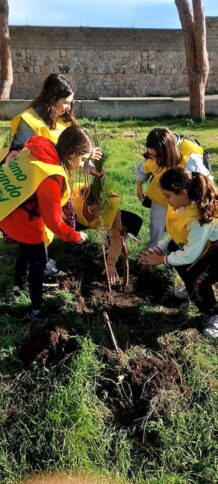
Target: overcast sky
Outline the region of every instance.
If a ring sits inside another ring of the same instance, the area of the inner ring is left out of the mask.
[[[68,26],[114,27],[149,28],[180,28],[180,24],[177,11],[174,0],[9,0],[9,24],[14,25]],[[218,0],[204,0],[205,10],[206,16],[218,16]]]

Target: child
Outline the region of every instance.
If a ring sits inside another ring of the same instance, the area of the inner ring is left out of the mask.
[[[117,272],[116,266],[122,247],[122,238],[125,239],[127,234],[131,234],[136,238],[142,225],[142,218],[133,213],[119,209],[121,199],[119,196],[113,193],[108,193],[103,204],[100,200],[96,192],[93,194],[92,186],[84,188],[82,184],[74,184],[72,188],[71,197],[75,211],[76,221],[79,226],[92,228],[97,230],[102,227],[108,234],[109,238],[109,245],[107,259],[108,276],[111,284],[115,284],[119,282],[119,276]]]
[[[144,196],[142,190],[143,182],[148,181],[152,177],[147,189],[146,196],[151,202],[150,221],[150,236],[149,247],[154,247],[162,237],[165,229],[166,212],[168,203],[166,199],[163,195],[159,187],[159,179],[166,169],[175,166],[183,166],[192,172],[198,172],[213,179],[210,175],[208,170],[203,163],[203,149],[195,143],[185,138],[181,138],[165,127],[159,127],[151,130],[148,135],[146,141],[146,151],[143,156],[144,160],[138,165],[136,174],[137,178],[137,196],[139,200],[143,202]]]
[[[218,218],[218,192],[212,181],[200,173],[191,173],[186,169],[179,167],[174,167],[167,170],[160,178],[160,187],[169,204],[166,221],[166,228],[169,235],[166,239],[158,242],[156,246],[144,253],[142,257],[145,264],[151,265],[168,264],[174,266],[184,282],[190,298],[196,305],[201,313],[205,315],[203,322],[204,328],[204,334],[214,337],[218,337],[218,307],[212,286],[218,279]]]
[[[65,242],[83,243],[88,236],[83,232],[78,232],[65,223],[62,217],[62,207],[70,197],[70,190],[69,182],[72,171],[82,166],[88,160],[93,149],[91,141],[83,129],[75,125],[65,129],[60,136],[56,146],[50,140],[38,136],[30,138],[19,156],[0,167],[0,180],[1,186],[0,197],[1,201],[0,220],[0,229],[19,243],[20,247],[20,252],[17,259],[15,271],[15,283],[22,288],[23,279],[26,274],[27,264],[29,264],[29,284],[32,307],[28,318],[45,322],[46,318],[42,311],[42,289],[44,269],[46,261],[46,251],[45,247],[46,237],[46,227],[57,236]]]
[[[8,161],[18,154],[24,146],[26,141],[31,137],[35,135],[43,136],[56,144],[60,135],[66,127],[76,124],[73,109],[74,90],[69,80],[64,75],[53,73],[48,76],[45,80],[40,93],[32,102],[29,108],[11,120],[11,129],[12,141],[10,146],[0,151],[0,161]],[[74,217],[74,212],[70,198],[67,203],[63,208],[64,212],[69,224],[73,223]],[[48,259],[46,264],[45,275],[50,276],[55,275],[59,272],[53,259]],[[91,156],[93,160],[99,160],[101,157],[101,151],[98,147],[93,149]],[[90,159],[87,165],[91,174],[97,176],[102,175],[97,172],[94,165]],[[5,242],[13,242],[13,240],[4,234],[4,238]]]
[[[73,110],[74,90],[69,80],[64,75],[60,74],[52,73],[45,80],[40,93],[32,102],[29,108],[11,120],[11,130],[12,140],[11,145],[0,152],[0,161],[10,152],[9,157],[7,157],[7,161],[21,150],[28,139],[35,135],[42,136],[49,139],[56,144],[60,135],[66,127],[76,124]],[[92,159],[98,159],[102,156],[99,148],[93,148]],[[96,172],[94,164],[90,164],[90,169],[95,176]]]

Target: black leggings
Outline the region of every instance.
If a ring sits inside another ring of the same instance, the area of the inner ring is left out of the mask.
[[[27,272],[29,268],[28,282],[29,282],[30,297],[32,304],[33,309],[40,309],[42,302],[42,290],[44,275],[44,271],[46,263],[46,251],[44,243],[34,244],[19,243],[19,248],[20,248],[15,267],[15,284],[21,288],[23,288],[25,280],[27,276]]]
[[[218,281],[218,242],[213,242],[211,246],[206,254],[200,258],[191,268],[191,265],[175,266],[174,267],[184,282],[190,298],[202,313],[209,313],[213,310],[213,306],[217,303],[212,285]],[[171,241],[168,248],[170,253],[180,249],[173,241]]]

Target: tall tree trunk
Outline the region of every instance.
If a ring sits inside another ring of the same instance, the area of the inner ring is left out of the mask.
[[[209,67],[208,56],[206,48],[206,26],[204,12],[203,0],[192,0],[192,5],[189,0],[174,0],[178,10],[183,32],[185,48],[187,68],[189,88],[190,104],[190,115],[193,120],[203,120],[205,117],[205,89],[209,71]]]
[[[10,43],[10,37],[9,32],[8,21],[9,9],[7,0],[0,0],[0,69],[1,67],[0,74],[0,99],[9,99],[11,87],[13,82],[13,73],[11,52]]]

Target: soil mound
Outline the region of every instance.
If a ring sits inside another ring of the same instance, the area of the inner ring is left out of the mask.
[[[156,356],[146,355],[130,358],[123,354],[116,354],[106,348],[102,350],[102,360],[106,363],[105,372],[101,383],[102,387],[99,395],[110,409],[114,418],[122,424],[127,426],[131,425],[136,426],[143,423],[151,409],[154,399],[158,399],[162,390],[167,390],[180,383],[180,376],[178,367],[174,361],[166,360]]]
[[[45,364],[60,358],[66,353],[75,352],[78,348],[78,344],[74,335],[71,335],[65,327],[57,325],[52,325],[52,328],[42,324],[33,323],[29,327],[27,335],[24,338],[19,352],[19,356],[25,368],[29,367],[34,362]]]

